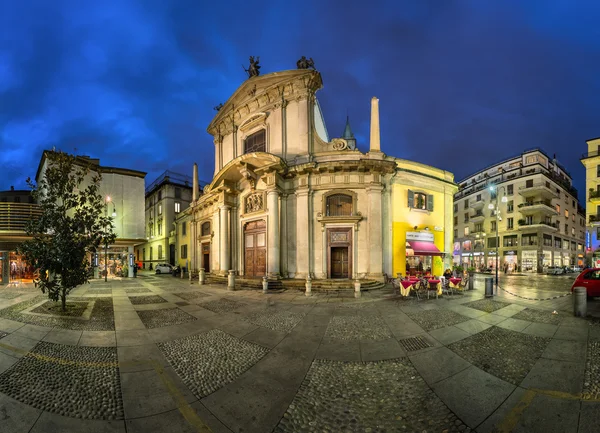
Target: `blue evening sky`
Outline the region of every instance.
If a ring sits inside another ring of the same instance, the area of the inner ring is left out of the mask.
[[[148,184],[166,169],[192,175],[192,162],[198,162],[201,179],[209,181],[213,174],[214,144],[205,129],[216,112],[212,108],[227,99],[244,80],[249,55],[259,56],[263,74],[293,68],[301,55],[313,58],[325,84],[318,95],[331,138],[342,134],[347,113],[361,150],[368,149],[370,97],[379,97],[383,151],[391,155],[423,162],[453,172],[458,180],[483,167],[533,147],[541,147],[567,168],[584,198],[585,174],[579,159],[586,150],[585,139],[600,136],[598,97],[600,90],[600,2],[580,0],[497,0],[291,1],[113,0],[0,0],[0,190],[26,188],[25,179],[34,175],[43,149],[53,148],[99,158],[102,165],[145,170]]]

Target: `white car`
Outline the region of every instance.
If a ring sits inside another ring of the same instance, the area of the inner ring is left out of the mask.
[[[553,267],[548,267],[546,271],[546,274],[553,275],[560,275],[564,273],[564,269],[563,267],[555,266],[551,266]]]
[[[170,274],[172,271],[172,267],[170,264],[164,263],[160,263],[162,264],[157,264],[155,268],[155,273],[158,274]]]

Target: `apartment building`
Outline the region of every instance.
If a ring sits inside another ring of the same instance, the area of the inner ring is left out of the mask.
[[[586,141],[588,149],[587,153],[583,154],[581,160],[586,170],[586,205],[587,212],[586,219],[587,223],[586,242],[586,250],[588,258],[588,262],[595,267],[600,267],[600,137],[592,139]]]
[[[540,149],[536,148],[482,169],[459,182],[459,190],[454,197],[454,232],[453,263],[478,269],[499,267],[500,271],[543,272],[548,266],[583,266],[585,261],[584,251],[586,227],[585,211],[579,203],[576,189],[572,185],[571,175],[554,159],[550,157]]]

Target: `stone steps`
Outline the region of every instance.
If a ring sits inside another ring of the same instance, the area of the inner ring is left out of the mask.
[[[312,291],[354,291],[354,280],[321,280],[317,279],[312,281]],[[305,280],[297,279],[283,279],[281,280],[269,280],[268,283],[269,290],[293,289],[301,291],[305,291]],[[262,290],[262,279],[258,278],[254,279],[250,278],[244,278],[236,277],[236,286],[243,288]],[[383,288],[386,284],[373,280],[360,280],[361,284],[361,291],[367,291]],[[227,277],[218,275],[206,274],[206,284],[218,284],[227,285]]]

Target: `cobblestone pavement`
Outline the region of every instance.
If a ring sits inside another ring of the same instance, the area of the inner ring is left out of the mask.
[[[22,292],[6,291],[2,290],[1,292],[0,290],[0,299],[8,299],[8,300],[17,298],[18,297],[23,295],[23,293]]]
[[[415,312],[407,312],[407,315],[425,330],[429,331],[461,323],[470,319],[470,318],[450,310],[440,309],[430,309],[432,310],[427,310]]]
[[[157,344],[165,356],[180,377],[197,398],[201,398],[206,396],[225,385],[231,382],[262,358],[269,350],[263,347],[232,336],[220,330],[213,330],[208,332]]]
[[[468,303],[462,305],[490,313],[505,307],[511,305],[510,303],[488,299],[483,299],[475,301]]]
[[[87,308],[89,304],[89,300],[85,302],[81,302],[71,301],[70,299],[65,302],[65,311],[62,311],[62,305],[60,302],[48,301],[37,307],[31,311],[32,313],[43,314],[62,317],[81,317]]]
[[[76,347],[40,342],[34,349],[0,376],[0,392],[26,404],[45,411],[75,418],[112,420],[124,418],[124,416],[118,369],[116,348],[108,347]]]
[[[226,298],[222,298],[217,300],[205,302],[200,303],[199,305],[204,308],[216,313],[223,313],[232,312],[244,306],[245,304],[238,302]]]
[[[143,287],[131,287],[125,289],[125,293],[129,294],[144,293],[151,293],[151,290]]]
[[[562,319],[562,315],[552,314],[552,312],[533,309],[529,308],[525,308],[525,309],[514,315],[513,318],[518,319],[541,323],[557,325],[561,323]]]
[[[142,305],[151,304],[166,303],[167,301],[163,298],[161,296],[155,295],[150,295],[146,296],[142,295],[143,296],[133,296],[129,297],[129,299],[133,305]]]
[[[392,338],[392,333],[380,316],[366,316],[358,315],[356,316],[333,316],[330,321],[325,334],[326,338],[341,340],[383,340]]]
[[[108,288],[91,288],[93,289],[89,289],[87,293],[89,294],[98,295],[108,295],[112,294],[112,289]]]
[[[145,327],[149,329],[174,325],[191,322],[197,320],[195,317],[177,308],[173,308],[169,309],[150,310],[142,311],[137,311],[137,313]]]
[[[250,323],[276,331],[289,332],[304,318],[305,314],[285,311],[276,311],[267,310],[261,311],[254,312],[244,317],[244,319]]]
[[[0,317],[13,320],[20,322],[42,326],[63,328],[73,330],[100,331],[114,331],[114,315],[112,298],[69,297],[69,302],[88,302],[93,301],[94,304],[92,308],[90,319],[76,319],[72,318],[68,319],[57,316],[53,317],[49,315],[45,317],[37,315],[23,314],[23,311],[49,298],[43,295],[16,304],[0,310]]]
[[[470,431],[443,403],[426,384],[406,358],[395,360],[363,363],[320,360],[314,361],[299,390],[276,429],[280,433],[303,432],[390,432],[396,431],[415,432],[447,432]]]
[[[588,343],[585,374],[583,392],[587,399],[600,399],[600,341],[590,341]]]
[[[533,336],[497,327],[491,327],[472,336],[459,341],[448,346],[451,350],[478,367],[487,372],[508,382],[519,385],[542,354],[551,339]]]
[[[185,300],[190,301],[200,299],[207,297],[211,296],[210,295],[197,291],[193,291],[189,292],[183,292],[175,293],[173,294]]]

